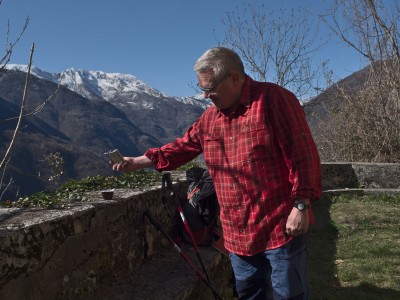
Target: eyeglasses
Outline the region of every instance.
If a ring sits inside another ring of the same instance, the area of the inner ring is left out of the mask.
[[[225,76],[220,80],[213,86],[209,88],[205,88],[200,86],[198,82],[197,85],[204,93],[210,93],[220,84],[231,74],[228,74]]]

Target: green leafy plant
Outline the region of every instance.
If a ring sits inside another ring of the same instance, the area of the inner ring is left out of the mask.
[[[157,172],[150,172],[141,170],[120,176],[107,176],[109,177],[99,176],[87,177],[79,181],[75,180],[68,181],[55,191],[41,192],[37,193],[21,198],[16,201],[4,201],[0,202],[0,206],[5,207],[33,207],[56,208],[64,208],[74,202],[90,201],[85,195],[86,192],[105,189],[118,188],[126,188],[135,189],[148,187],[160,181],[161,179],[161,174]]]

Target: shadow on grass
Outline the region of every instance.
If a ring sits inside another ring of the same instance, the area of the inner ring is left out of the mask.
[[[313,207],[316,223],[310,227],[309,231],[308,250],[308,257],[311,291],[311,299],[349,299],[353,300],[362,299],[400,299],[400,292],[392,289],[383,288],[372,285],[369,283],[362,283],[356,287],[342,287],[337,277],[336,256],[336,244],[339,237],[339,233],[332,220],[330,214],[330,210],[332,203],[332,197],[324,195],[322,199],[315,203]]]

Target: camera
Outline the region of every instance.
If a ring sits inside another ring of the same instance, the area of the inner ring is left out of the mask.
[[[118,149],[114,149],[116,150],[112,150],[105,153],[103,154],[107,155],[112,162],[113,163],[119,163],[123,161],[123,157],[119,151]]]

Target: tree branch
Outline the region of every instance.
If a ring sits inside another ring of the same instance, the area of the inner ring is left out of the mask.
[[[16,139],[24,114],[25,105],[26,101],[28,87],[29,83],[31,67],[32,63],[32,59],[34,51],[34,44],[33,42],[31,50],[29,63],[26,78],[23,96],[21,106],[20,112],[18,120],[12,139],[4,157],[3,158],[2,162],[0,164],[0,170],[2,170],[6,167],[7,163],[8,160],[11,154],[12,149],[16,141]]]

